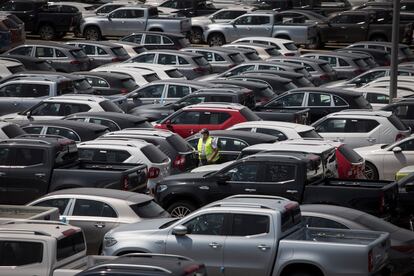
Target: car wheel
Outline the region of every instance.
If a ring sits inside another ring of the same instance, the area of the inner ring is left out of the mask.
[[[223,35],[218,33],[217,33],[209,36],[208,41],[209,46],[223,46],[221,45],[225,44],[225,39]]]
[[[296,271],[298,272],[293,272],[286,275],[288,276],[315,276],[315,274],[310,273],[302,271]]]
[[[94,27],[87,27],[84,31],[84,35],[85,39],[89,40],[93,40],[96,41],[101,39],[101,33],[99,29],[100,28]]]
[[[194,44],[201,44],[203,40],[203,31],[199,28],[193,28],[191,29],[190,38],[190,42]]]
[[[41,39],[44,40],[52,40],[55,36],[56,35],[53,26],[46,24],[41,26],[38,31],[39,34]]]
[[[174,217],[180,217],[178,218],[184,217],[194,211],[196,208],[193,204],[187,201],[180,201],[178,202],[177,202],[168,207],[167,210],[173,218]]]
[[[374,180],[378,180],[378,178],[379,178],[377,169],[374,164],[370,163],[371,162],[366,162],[365,165],[364,174],[367,179]]]

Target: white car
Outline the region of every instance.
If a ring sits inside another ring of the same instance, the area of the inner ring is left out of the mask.
[[[414,95],[414,77],[410,76],[398,76],[398,83],[397,88],[404,91],[413,93]],[[390,76],[385,76],[387,77],[381,77],[360,87],[361,90],[365,89],[376,88],[382,88],[389,89],[390,85]]]
[[[129,68],[125,68],[114,66],[106,66],[102,67],[98,67],[90,71],[100,72],[117,73],[127,75],[133,78],[136,83],[140,86],[142,86],[153,81],[160,80],[159,76],[157,74],[150,70],[146,69]]]
[[[110,163],[124,163],[143,164],[147,165],[148,171],[148,182],[147,186],[150,190],[154,188],[156,183],[165,177],[170,175],[171,163],[170,158],[166,155],[157,147],[145,141],[135,140],[130,140],[126,138],[119,138],[116,140],[102,138],[104,139],[95,140],[81,143],[78,145],[79,157],[84,160],[105,162]]]
[[[25,130],[24,132],[18,125],[12,123],[0,121],[0,140],[3,139],[9,139],[17,137],[17,136],[25,134]]]
[[[108,65],[108,67],[132,68],[139,69],[150,70],[157,74],[158,76],[161,80],[168,79],[181,79],[185,80],[187,79],[176,67],[172,66],[156,64],[140,63],[127,60],[126,62]]]
[[[280,57],[281,53],[279,52],[275,46],[269,45],[260,44],[254,43],[256,44],[246,43],[234,43],[230,44],[226,44],[221,46],[221,47],[230,48],[243,49],[247,49],[254,50],[262,60],[266,60],[271,58]]]
[[[16,60],[17,61],[7,60],[0,60],[0,77],[1,79],[16,73],[18,73],[26,70],[23,64],[20,62]]]
[[[390,112],[386,111],[360,110],[345,110],[343,111],[329,114],[312,124],[317,132],[325,139],[330,140],[336,140],[344,143],[353,148],[373,145],[380,143],[392,143],[409,136],[411,131],[408,127],[404,126],[400,119]]]
[[[366,99],[371,105],[374,110],[378,110],[385,106],[389,104],[389,88],[356,88],[351,90],[361,92]],[[413,93],[405,90],[398,89],[397,92],[397,98],[402,98],[409,97],[413,95]]]
[[[281,141],[291,139],[300,139],[304,138],[321,139],[322,137],[316,132],[314,127],[306,125],[291,123],[287,122],[271,121],[248,121],[250,122],[245,122],[234,125],[227,130],[238,130],[254,132],[268,134],[278,137],[278,140]]]
[[[255,43],[268,45],[275,46],[278,51],[283,55],[288,56],[299,56],[300,54],[298,49],[293,41],[284,39],[267,37],[245,37],[236,40],[232,42],[233,44],[240,43]]]
[[[373,179],[394,180],[397,171],[406,166],[414,165],[414,135],[407,138],[389,145],[385,144],[378,144],[368,147],[357,148],[354,150],[366,160],[365,167],[365,176],[369,179]]]
[[[122,46],[127,52],[130,57],[136,57],[137,55],[142,53],[146,51],[145,47],[136,43],[132,42],[116,40],[109,40],[109,42]]]
[[[42,101],[25,111],[20,113],[14,113],[5,115],[0,117],[0,120],[3,120],[21,125],[40,120],[48,120],[61,119],[72,114],[82,112],[103,112],[107,111],[114,112],[123,112],[117,105],[103,97],[99,96],[83,95],[78,94],[76,95],[64,95],[56,97],[51,97]]]

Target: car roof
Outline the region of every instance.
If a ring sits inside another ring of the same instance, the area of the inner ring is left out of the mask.
[[[10,60],[0,59],[0,65],[9,66],[15,66],[22,65],[22,63],[20,61],[16,60]]]
[[[175,134],[174,133],[170,131],[166,130],[156,129],[152,129],[132,128],[128,128],[122,130],[109,133],[104,136],[108,136],[107,137],[113,136],[118,134],[123,135],[132,135],[149,136],[166,138],[171,136]]]
[[[250,71],[242,72],[242,74],[237,75],[240,76],[246,76],[244,75],[251,76],[267,76],[278,77],[278,79],[286,79],[290,80],[293,78],[306,78],[303,74],[289,71],[271,70],[254,70]]]
[[[141,148],[151,144],[146,141],[142,140],[125,140],[119,139],[121,140],[106,139],[102,138],[98,140],[93,140],[80,143],[79,145],[82,146],[109,146],[107,145],[114,146],[130,148]]]
[[[258,82],[250,81],[237,80],[232,78],[228,78],[226,79],[219,79],[211,80],[210,83],[217,84],[226,84],[239,86],[244,87],[245,85],[251,87],[255,87],[261,89],[266,88],[269,86],[266,84]]]
[[[271,60],[294,60],[301,61],[309,63],[323,64],[327,64],[329,62],[324,60],[319,59],[307,58],[308,57],[294,56],[281,56],[279,57],[272,57]]]
[[[65,42],[66,44],[73,43],[87,44],[91,45],[104,46],[112,48],[121,48],[122,46],[118,44],[108,41],[101,41],[83,40],[72,40],[74,41],[69,41]],[[60,3],[66,3],[64,2],[57,2]]]
[[[101,96],[92,95],[82,94],[66,94],[68,95],[63,95],[54,97],[50,97],[44,100],[44,102],[55,101],[75,101],[94,102],[99,102],[106,101],[107,99]]]
[[[320,154],[324,152],[333,148],[335,148],[331,145],[327,144],[316,145],[318,144],[311,145],[307,144],[298,144],[272,143],[263,144],[258,144],[247,147],[242,150],[243,151],[247,151],[251,150],[271,152],[273,151],[288,152],[293,151],[291,152],[307,153]]]
[[[171,37],[180,38],[185,38],[185,36],[181,34],[175,33],[164,32],[148,31],[137,31],[139,32],[135,32],[127,36],[131,36],[139,34],[152,34],[163,35]]]
[[[338,116],[350,115],[357,116],[369,116],[386,117],[390,117],[392,114],[392,112],[390,111],[376,110],[365,110],[351,109],[348,109],[337,112],[326,115],[329,117]]]
[[[38,40],[27,40],[26,42],[16,47],[27,46],[46,46],[53,47],[62,48],[70,50],[77,50],[81,49],[81,48],[69,45],[62,43],[50,41]],[[25,2],[25,0],[21,1],[24,2]],[[11,49],[12,50],[16,48]]]
[[[392,47],[392,42],[376,41],[362,41],[354,43],[347,47],[352,48],[349,46],[358,45],[376,45],[383,46]],[[408,47],[408,45],[400,43],[399,46],[400,47]]]
[[[276,46],[264,44],[256,43],[241,42],[237,42],[237,43],[228,44],[229,46],[227,47],[232,48],[233,48],[232,44],[233,46],[234,44],[234,48],[239,48],[235,46],[243,46],[250,48],[249,47],[255,48],[272,49],[276,49]],[[226,46],[225,48],[227,48]]]
[[[125,121],[133,123],[141,123],[147,121],[147,119],[143,117],[138,116],[129,114],[114,112],[82,112],[78,113],[75,113],[70,115],[64,118],[89,117],[94,117],[98,118],[109,119],[114,121],[118,124],[118,121]]]
[[[269,42],[278,43],[276,42],[285,43],[289,43],[293,42],[293,41],[285,39],[278,38],[264,37],[256,36],[253,36],[249,37],[244,37],[241,39],[246,40],[256,40]]]
[[[156,50],[149,50],[145,52],[140,54],[141,55],[151,53],[162,53],[178,55],[182,56],[195,57],[204,57],[202,54],[190,52],[183,51],[177,50],[170,50],[162,49],[158,49]]]
[[[292,129],[298,132],[303,132],[311,130],[315,129],[314,128],[314,127],[307,125],[278,121],[247,121],[249,122],[244,122],[236,124],[235,126],[244,126],[261,127],[266,126],[270,127],[274,127],[287,128]]]
[[[97,124],[78,121],[68,120],[37,120],[35,121],[30,123],[22,126],[22,127],[41,126],[54,126],[61,127],[70,128],[74,130],[79,133],[92,131],[93,132],[102,132],[108,129],[108,127],[103,125]]]
[[[223,137],[239,139],[246,141],[248,143],[268,143],[275,142],[278,140],[275,136],[267,134],[257,133],[253,133],[248,131],[230,130],[215,130],[213,131],[209,131],[210,136],[213,137]],[[190,140],[196,138],[200,138],[201,134],[198,133],[194,135],[186,139],[186,140]]]
[[[33,77],[31,76],[46,78],[61,78],[63,77],[67,79],[73,80],[77,80],[84,79],[84,77],[79,75],[61,72],[49,71],[23,71],[17,73],[10,76],[11,80],[14,77]],[[3,79],[3,81],[9,78],[7,78],[7,77]]]
[[[240,110],[246,107],[242,105],[235,103],[198,103],[200,104],[196,104],[184,107],[182,110],[201,109],[212,109],[231,110]]]
[[[92,76],[101,77],[107,79],[112,79],[121,80],[129,79],[133,78],[129,76],[129,75],[117,73],[102,72],[96,71],[81,71],[79,72],[73,72],[72,74],[76,75],[85,76]]]
[[[5,231],[9,232],[13,230],[12,235],[16,235],[20,234],[25,235],[31,234],[41,236],[47,236],[52,237],[56,239],[61,239],[68,235],[66,233],[81,232],[81,229],[75,226],[74,226],[59,222],[47,221],[38,221],[35,220],[31,221],[17,222],[9,224],[4,224],[0,226],[0,232]]]
[[[312,87],[305,87],[301,88],[296,88],[289,91],[286,93],[295,92],[318,92],[332,94],[339,95],[343,95],[353,97],[357,97],[362,96],[362,93],[350,90],[334,88],[313,87]]]
[[[282,77],[277,75],[277,73],[273,74],[265,73],[259,72],[261,73],[255,73],[252,71],[245,71],[247,72],[237,75],[236,75],[229,77],[230,79],[249,78],[267,79],[268,80],[274,82],[274,81],[286,83],[292,82],[292,80],[288,78]],[[298,74],[302,77],[304,76],[302,74]],[[285,72],[287,71],[283,71],[281,72]],[[300,77],[298,76],[297,76],[295,77]]]
[[[21,55],[1,55],[0,58],[2,60],[7,59],[16,60],[21,61],[19,60],[24,60],[34,62],[47,62],[46,60],[37,58],[36,57]]]
[[[208,51],[220,53],[233,54],[238,53],[238,51],[230,48],[222,47],[187,47],[180,50],[191,50],[204,51]]]

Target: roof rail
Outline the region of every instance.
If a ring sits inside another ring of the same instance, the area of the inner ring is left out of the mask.
[[[33,137],[43,137],[48,138],[65,139],[69,139],[63,136],[58,135],[44,134],[23,134],[18,136],[17,137],[17,138],[21,138],[28,137],[28,138]],[[40,140],[38,141],[42,141],[44,140]]]
[[[181,260],[189,261],[193,261],[193,260],[187,257],[179,255],[167,254],[146,253],[145,253],[131,253],[127,254],[121,256],[123,257],[142,257],[140,256],[147,257],[170,257],[177,258]]]
[[[241,207],[261,208],[264,209],[271,209],[270,207],[262,205],[259,203],[255,203],[237,202],[224,202],[220,201],[220,202],[210,204],[208,207],[222,207],[226,206]]]
[[[291,155],[277,154],[276,153],[273,155],[272,152],[264,151],[263,151],[256,153],[256,154],[244,157],[245,158],[256,158],[265,156],[269,156],[269,155],[281,157],[289,158],[299,160],[301,160],[301,158],[294,156]]]
[[[22,139],[15,138],[11,139],[1,140],[0,143],[18,142],[35,142],[41,144],[45,144],[49,145],[52,144],[48,142],[43,140],[26,139]],[[19,135],[18,137],[20,137]]]
[[[60,221],[53,221],[39,220],[21,219],[19,220],[15,220],[7,222],[6,224],[36,224],[53,225],[60,225],[67,226],[69,225]]]
[[[283,197],[277,196],[259,195],[248,195],[238,194],[240,195],[235,195],[224,198],[224,200],[226,199],[243,198],[254,198],[263,199],[267,199],[282,200],[289,201],[291,200]]]
[[[18,234],[33,233],[35,235],[47,236],[51,236],[51,235],[43,231],[32,230],[22,229],[14,229],[0,228],[0,232],[7,233],[9,232],[13,234]]]
[[[162,272],[170,274],[172,274],[172,272],[171,271],[161,267],[155,266],[146,265],[132,264],[101,264],[92,267],[89,269],[87,270],[91,270],[101,268],[117,268],[115,267],[122,268],[130,268],[132,267],[137,268],[141,268],[147,270],[153,270]]]

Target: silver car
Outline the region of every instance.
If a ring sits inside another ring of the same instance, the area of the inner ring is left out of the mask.
[[[87,242],[88,253],[98,253],[102,246],[102,241],[105,234],[110,230],[120,225],[134,223],[147,219],[169,217],[169,214],[161,207],[153,201],[152,197],[137,193],[125,191],[107,189],[91,188],[73,188],[50,193],[28,204],[31,206],[40,206],[55,207],[59,209],[61,216],[61,220],[78,227],[82,228]]]

